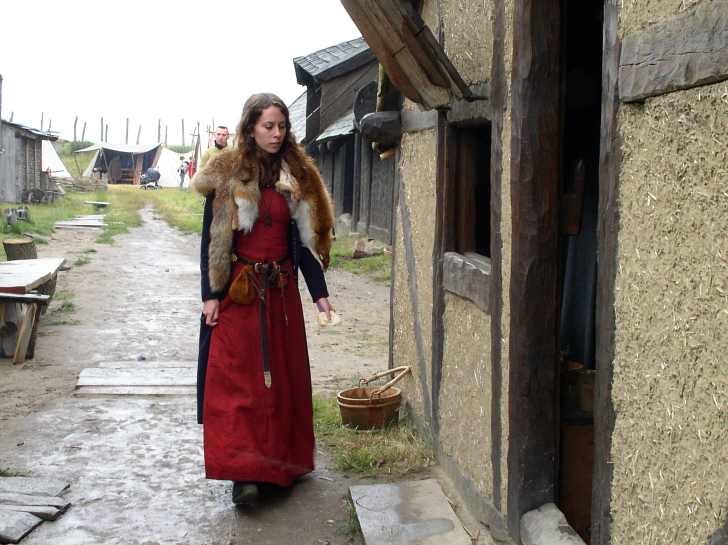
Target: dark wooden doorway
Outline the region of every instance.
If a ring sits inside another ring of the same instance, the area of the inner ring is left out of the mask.
[[[584,263],[592,263],[596,275],[596,207],[598,200],[599,129],[601,105],[602,23],[603,2],[580,2],[572,0],[515,1],[512,86],[511,177],[512,238],[510,292],[509,386],[508,525],[512,535],[517,538],[522,514],[552,501],[568,511],[570,503],[590,504],[593,448],[589,433],[567,437],[563,431],[566,405],[562,403],[562,392],[569,400],[583,391],[588,400],[589,379],[564,383],[562,369],[569,355],[580,354],[579,359],[571,358],[573,368],[580,364],[586,375],[596,373],[594,362],[595,327],[576,332],[574,309],[563,301],[567,290],[572,298],[583,296],[590,282],[573,283],[581,269],[574,267],[574,250],[569,251],[569,237],[579,237],[575,232],[591,233],[594,245],[582,251]],[[591,514],[566,513],[570,522],[588,538]],[[590,303],[581,309],[594,323],[594,295],[590,294]],[[583,220],[586,210],[593,215],[594,225]],[[574,338],[582,338],[581,349],[575,350]],[[572,455],[587,469],[579,471]],[[582,488],[575,492],[574,482],[580,480]],[[591,367],[587,364],[583,354],[590,354]]]
[[[603,3],[574,0],[561,0],[561,151],[559,267],[560,294],[558,348],[560,359],[558,504],[572,526],[588,544],[591,537],[591,505],[594,458],[594,384],[597,371],[595,352],[596,333],[597,239],[602,75]]]

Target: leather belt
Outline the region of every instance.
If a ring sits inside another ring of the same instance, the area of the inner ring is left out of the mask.
[[[288,271],[281,271],[281,264],[287,261],[288,257],[275,261],[256,262],[232,253],[233,261],[240,261],[253,267],[254,274],[249,275],[258,294],[259,318],[262,362],[265,386],[270,388],[273,383],[270,368],[270,343],[268,325],[267,289],[277,287],[281,289],[281,295],[283,299],[283,309],[285,322],[287,327],[288,321],[285,305],[284,289],[288,281]]]

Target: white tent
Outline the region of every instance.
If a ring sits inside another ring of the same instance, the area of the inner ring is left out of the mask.
[[[45,173],[49,170],[52,177],[70,179],[72,178],[56,151],[50,140],[42,140],[42,153],[41,157],[42,169]]]
[[[185,156],[188,160],[191,156],[191,152],[185,153],[177,153],[163,146],[160,150],[155,167],[160,173],[159,185],[163,187],[179,187],[179,174],[178,170],[180,163],[180,156]],[[189,185],[189,177],[185,177],[185,186]]]

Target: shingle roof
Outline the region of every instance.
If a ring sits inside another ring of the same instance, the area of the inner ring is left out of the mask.
[[[289,115],[291,126],[291,130],[299,143],[303,142],[306,137],[306,121],[307,91],[305,91],[289,105]]]
[[[325,81],[355,69],[374,59],[374,55],[362,37],[341,43],[304,56],[293,58],[298,83],[302,85],[309,85],[316,81]]]
[[[317,143],[323,141],[333,138],[350,134],[350,133],[354,132],[354,112],[350,110],[350,111],[338,119],[326,128],[316,139]]]
[[[50,140],[54,141],[58,139],[58,135],[47,131],[43,131],[27,126],[17,123],[12,122],[5,120],[0,120],[4,124],[10,127],[24,131],[29,134],[24,135],[27,136],[38,137],[40,139]]]

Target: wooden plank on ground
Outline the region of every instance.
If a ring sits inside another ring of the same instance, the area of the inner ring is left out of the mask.
[[[97,365],[102,368],[129,369],[162,368],[182,368],[197,367],[197,361],[152,361],[146,360],[138,361],[134,360],[132,361],[114,361],[102,362]]]
[[[63,498],[56,496],[51,496],[4,492],[0,492],[0,505],[24,505],[47,506],[51,506],[64,509],[70,505],[70,502]]]
[[[61,496],[70,486],[68,482],[56,479],[49,479],[38,477],[0,477],[0,493],[12,493],[34,495],[49,496],[54,497]]]
[[[51,521],[55,520],[66,510],[62,510],[56,507],[49,506],[29,505],[0,505],[0,511],[25,512],[41,518],[42,520]]]
[[[196,369],[188,367],[184,368],[127,369],[97,368],[89,368],[81,370],[76,386],[196,386]]]
[[[54,226],[56,228],[65,229],[88,228],[103,228],[105,224],[103,222],[95,221],[90,221],[82,220],[78,221],[71,220],[67,221],[60,221],[55,223]]]
[[[100,396],[107,395],[114,396],[118,395],[133,396],[192,396],[196,395],[196,387],[192,386],[79,386],[74,392],[73,396]]]
[[[0,542],[13,544],[17,543],[37,526],[42,523],[42,519],[36,516],[26,512],[19,512],[0,510]]]

